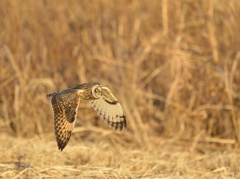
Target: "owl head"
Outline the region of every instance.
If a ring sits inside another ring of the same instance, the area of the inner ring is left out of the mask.
[[[79,85],[76,86],[72,89],[77,89],[81,91],[79,94],[81,97],[81,99],[86,100],[94,100],[100,98],[100,97],[102,94],[102,87],[99,83],[93,82],[95,83],[86,83]]]
[[[102,86],[97,84],[93,86],[92,89],[92,94],[97,100],[102,94]]]

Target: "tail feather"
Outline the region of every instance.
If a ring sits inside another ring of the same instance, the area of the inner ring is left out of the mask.
[[[47,96],[45,97],[49,98],[53,96],[53,95],[57,93],[50,93],[52,94],[47,94]]]

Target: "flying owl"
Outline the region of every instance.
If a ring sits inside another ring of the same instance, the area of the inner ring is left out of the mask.
[[[47,98],[50,98],[51,103],[54,115],[54,130],[58,147],[62,151],[66,146],[71,136],[75,123],[77,115],[77,111],[80,100],[89,100],[94,109],[97,113],[109,126],[115,130],[121,130],[126,127],[127,123],[125,114],[122,107],[116,98],[112,93],[109,88],[101,86],[99,83],[93,83],[84,83],[68,89],[47,95]]]

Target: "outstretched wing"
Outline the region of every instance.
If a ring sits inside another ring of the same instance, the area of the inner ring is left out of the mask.
[[[71,90],[73,91],[64,91],[47,95],[47,97],[51,97],[51,104],[53,109],[54,115],[54,129],[57,143],[59,150],[63,150],[67,144],[70,138],[76,121],[78,105],[80,101],[80,99],[77,93],[78,92]]]
[[[97,113],[105,122],[107,124],[112,128],[115,130],[119,129],[121,131],[127,124],[125,115],[122,107],[116,98],[112,93],[109,88],[105,87],[102,87],[102,93],[101,97],[95,100],[91,100],[90,102],[94,109]]]

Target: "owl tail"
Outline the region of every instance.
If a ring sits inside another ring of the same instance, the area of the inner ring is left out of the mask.
[[[53,95],[57,93],[50,93],[52,94],[47,94],[47,96],[45,97],[49,98],[53,96]]]

